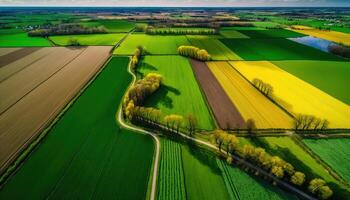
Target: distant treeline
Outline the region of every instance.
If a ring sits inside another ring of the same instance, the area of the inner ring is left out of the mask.
[[[185,29],[173,28],[148,28],[144,31],[148,34],[153,35],[212,35],[217,34],[219,33],[218,29],[189,29],[183,28]]]
[[[350,47],[348,47],[337,45],[330,45],[328,48],[329,52],[330,52],[336,55],[347,58],[350,58]]]
[[[86,27],[79,24],[59,24],[61,25],[56,25],[49,28],[41,29],[36,29],[28,32],[28,36],[34,37],[38,36],[39,37],[44,37],[56,35],[68,35],[87,34],[103,33],[107,33],[107,32],[106,28],[102,26],[96,27]]]

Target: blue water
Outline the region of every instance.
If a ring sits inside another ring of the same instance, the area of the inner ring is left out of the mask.
[[[327,40],[322,39],[313,37],[311,36],[303,36],[305,37],[292,38],[288,38],[291,40],[308,46],[313,47],[320,50],[325,52],[329,52],[328,47],[332,45],[336,45],[336,44]]]

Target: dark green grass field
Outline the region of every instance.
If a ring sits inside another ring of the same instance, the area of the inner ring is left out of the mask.
[[[0,199],[142,199],[146,196],[154,149],[152,138],[148,136],[121,129],[117,124],[115,115],[124,92],[131,80],[131,76],[127,72],[128,58],[119,57],[112,59],[102,72],[50,131],[45,139],[23,164],[18,171],[5,185],[0,192]]]
[[[336,139],[307,139],[303,140],[306,144],[326,162],[335,170],[349,183],[350,183],[350,163],[345,161],[349,160],[350,152],[350,139],[344,138],[340,138]]]
[[[350,96],[349,89],[350,81],[349,77],[350,71],[350,62],[321,61],[299,60],[301,61],[277,61],[273,63],[282,69],[313,85],[321,90],[342,101],[350,106]]]
[[[147,106],[155,107],[163,112],[163,114],[176,114],[184,116],[191,114],[195,116],[197,120],[199,129],[210,130],[214,129],[214,123],[208,108],[200,90],[199,86],[195,78],[190,64],[187,58],[179,56],[146,56],[142,61],[138,73],[144,75],[151,72],[160,73],[164,79],[164,85],[153,95],[147,100],[146,105]]]
[[[251,38],[285,38],[302,37],[306,35],[284,29],[271,29],[267,30],[240,30],[241,33]]]
[[[343,60],[340,58],[335,56],[307,46],[282,38],[277,38],[269,39],[263,38],[265,39],[220,39],[221,43],[222,42],[235,53],[239,56],[245,60]]]

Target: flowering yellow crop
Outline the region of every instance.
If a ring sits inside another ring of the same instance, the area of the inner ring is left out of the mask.
[[[311,27],[303,26],[293,26],[293,29],[290,30],[297,32],[298,32],[303,34],[312,36],[323,39],[331,41],[338,43],[342,43],[346,45],[350,45],[350,34],[334,31],[323,30],[315,29]]]
[[[291,113],[295,115],[300,114],[312,115],[321,119],[328,119],[330,128],[350,128],[350,106],[334,98],[326,93],[296,77],[284,71],[268,61],[239,61],[230,63],[244,76],[251,81],[257,78],[273,86],[273,98],[281,105]]]
[[[235,70],[231,65],[226,62],[208,62],[207,64],[210,69],[218,80],[221,85],[224,89],[233,103],[237,108],[245,120],[253,119],[257,128],[292,128],[292,118],[285,113],[268,99],[263,95],[256,89]]]

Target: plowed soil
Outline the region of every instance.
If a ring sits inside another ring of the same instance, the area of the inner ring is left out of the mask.
[[[23,48],[16,50],[4,55],[0,56],[0,67],[6,66],[8,64],[22,58],[23,57],[28,55],[40,49],[41,48]]]

